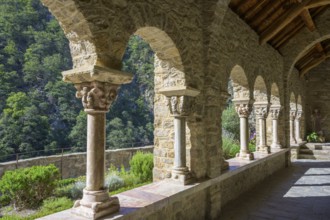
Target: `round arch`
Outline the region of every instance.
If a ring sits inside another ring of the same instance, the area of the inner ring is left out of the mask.
[[[232,95],[232,97],[235,99],[243,99],[241,98],[249,99],[250,95],[249,86],[248,82],[244,69],[239,65],[235,65],[232,69],[230,73],[229,87],[233,88],[231,89],[233,90],[228,92]]]

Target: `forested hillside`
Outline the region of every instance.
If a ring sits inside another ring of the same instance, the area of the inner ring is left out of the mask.
[[[86,117],[80,100],[76,99],[73,85],[62,82],[61,71],[71,69],[72,65],[68,43],[58,23],[38,0],[18,0],[12,1],[0,0],[0,139],[0,156],[16,153],[22,153],[34,151],[59,149],[71,147],[75,151],[83,151],[86,147]],[[107,115],[107,146],[114,148],[126,147],[151,143],[153,138],[153,53],[148,45],[138,37],[132,36],[123,59],[123,70],[135,74],[134,81],[130,84],[121,87],[117,101],[113,105]]]

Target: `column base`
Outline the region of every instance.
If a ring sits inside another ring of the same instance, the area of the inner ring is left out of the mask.
[[[264,154],[270,154],[271,153],[270,148],[269,146],[257,146],[257,152]]]
[[[254,160],[254,154],[252,153],[240,152],[236,154],[236,158],[237,157],[244,160]]]
[[[271,148],[275,148],[280,149],[282,148],[281,144],[277,143],[272,143],[271,146]]]
[[[180,184],[181,185],[186,185],[190,184],[194,182],[194,179],[192,175],[187,167],[182,167],[184,168],[173,168],[171,175],[172,179],[176,183]]]
[[[108,215],[119,211],[120,207],[119,201],[117,197],[109,197],[108,191],[107,190],[97,191],[88,191],[84,189],[83,193],[83,199],[81,200],[77,200],[74,204],[74,206],[71,211],[73,214],[89,218],[94,220],[106,215]]]

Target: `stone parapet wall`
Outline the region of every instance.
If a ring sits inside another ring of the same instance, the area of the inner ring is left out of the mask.
[[[215,178],[184,186],[175,184],[169,180],[164,180],[121,193],[116,195],[119,199],[121,207],[120,212],[104,219],[120,219],[124,220],[141,219],[149,220],[160,219],[185,219],[189,220],[214,219],[219,219],[221,208],[229,202],[235,199],[243,193],[249,190],[261,181],[287,166],[289,153],[289,149],[284,149],[270,155],[264,156],[256,155],[257,160],[251,161],[240,161],[236,158],[229,160],[230,170]],[[68,219],[77,220],[81,217],[72,216],[70,209],[65,211],[41,218],[42,220],[61,219]]]
[[[58,167],[60,171],[63,178],[71,178],[86,175],[86,153],[74,153],[70,154],[58,155],[39,157],[29,159],[19,160],[17,164],[15,161],[0,163],[0,178],[7,170],[14,170],[17,168],[24,168],[39,165],[46,165],[53,164]],[[139,151],[144,152],[148,152],[153,153],[153,146],[144,146],[146,147],[127,148],[123,149],[111,150],[107,150],[105,154],[105,158],[106,168],[109,168],[111,164],[119,168],[123,165],[125,168],[129,168],[129,161],[135,153]]]

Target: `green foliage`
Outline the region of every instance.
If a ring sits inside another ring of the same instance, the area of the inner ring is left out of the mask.
[[[320,142],[319,135],[315,132],[313,132],[308,135],[307,136],[307,141],[310,142],[314,142],[312,143],[319,142]]]
[[[37,213],[27,216],[7,215],[3,216],[2,219],[7,220],[31,220],[35,219],[52,214],[53,213],[62,211],[71,208],[73,205],[73,201],[65,197],[60,197],[62,198],[51,198],[44,200],[42,205],[40,209]]]
[[[69,135],[69,138],[72,144],[73,144],[72,149],[74,151],[84,151],[86,150],[87,134],[87,115],[84,111],[80,111],[80,112],[76,119],[76,123],[74,127],[72,129]]]
[[[109,191],[113,191],[125,186],[125,183],[123,179],[116,175],[108,175],[105,180],[105,185],[108,187]]]
[[[231,104],[223,111],[221,119],[222,121],[222,127],[224,131],[222,132],[226,133],[230,133],[226,136],[233,136],[231,137],[235,140],[239,140],[240,133],[240,123],[239,118],[237,114],[233,105]]]
[[[132,158],[129,163],[130,163],[131,172],[136,176],[140,178],[143,181],[151,181],[152,179],[152,170],[154,165],[153,162],[153,154],[149,153],[137,152]]]
[[[15,208],[34,208],[40,205],[43,200],[50,196],[53,192],[56,186],[56,182],[59,178],[59,170],[53,165],[46,166],[34,166],[29,168],[19,169],[13,171],[9,171],[5,172],[5,173],[0,181],[0,190],[3,195],[10,197],[13,204]]]
[[[85,187],[86,186],[85,181],[81,181],[77,178],[78,179],[73,179],[73,182],[71,180],[67,182],[71,182],[67,184],[59,184],[57,188],[55,190],[54,195],[57,197],[66,197],[72,199],[72,200],[81,199],[83,194],[83,190]]]
[[[229,159],[235,157],[238,152],[239,154],[240,148],[240,147],[238,143],[236,142],[231,138],[226,137],[222,137],[222,144],[223,154],[225,159]]]

